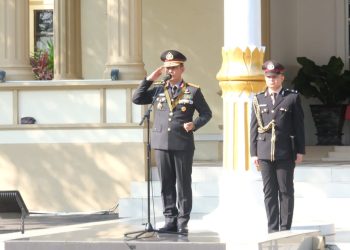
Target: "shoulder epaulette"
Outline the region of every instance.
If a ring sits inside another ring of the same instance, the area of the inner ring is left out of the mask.
[[[197,88],[200,88],[200,86],[192,83],[190,83],[188,81],[187,85]]]
[[[255,95],[260,95],[265,93],[265,91],[262,91],[258,93]]]
[[[285,89],[285,91],[292,93],[298,94],[297,93],[299,92],[297,90],[293,89]]]
[[[163,82],[162,81],[158,81],[153,83],[155,85],[163,85]]]

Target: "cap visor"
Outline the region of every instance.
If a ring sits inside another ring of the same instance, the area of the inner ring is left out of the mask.
[[[174,67],[179,65],[183,62],[174,61],[172,62],[168,61],[170,62],[164,62],[164,67]]]
[[[273,72],[265,72],[265,74],[264,72],[265,76],[276,76],[280,74],[281,73]]]

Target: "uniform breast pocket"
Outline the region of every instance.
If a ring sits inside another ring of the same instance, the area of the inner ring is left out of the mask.
[[[278,109],[280,110],[279,111],[283,114],[290,113],[290,110],[288,108],[282,107]]]
[[[261,108],[260,111],[261,114],[268,114],[269,112],[268,108]]]
[[[257,141],[265,141],[265,136],[266,138],[265,134],[258,134],[257,139]]]

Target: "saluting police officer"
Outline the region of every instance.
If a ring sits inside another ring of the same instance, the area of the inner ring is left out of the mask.
[[[266,90],[254,96],[253,100],[251,121],[250,128],[250,152],[253,162],[260,171],[262,175],[265,207],[268,221],[268,232],[270,233],[285,230],[290,230],[292,222],[294,206],[294,184],[293,184],[295,164],[301,162],[305,153],[304,120],[304,116],[299,95],[293,90],[286,89],[281,86],[284,80],[284,66],[276,61],[270,60],[264,63],[262,67],[265,76]]]
[[[184,62],[186,61],[186,57],[178,51],[174,50],[167,50],[161,54],[161,60],[165,63],[154,71],[143,80],[133,96],[133,102],[136,104],[150,104],[155,97],[154,110],[154,124],[151,136],[151,146],[155,151],[155,155],[161,183],[161,194],[163,205],[163,213],[165,217],[165,226],[160,231],[178,232],[184,234],[188,233],[188,224],[192,207],[192,194],[191,183],[192,165],[195,146],[194,141],[193,132],[197,130],[207,123],[212,118],[212,113],[203,95],[199,86],[184,81],[182,77],[185,70]],[[153,89],[149,87],[163,74],[168,75],[170,79],[163,83],[154,85]],[[198,116],[194,119],[194,112],[198,111]]]

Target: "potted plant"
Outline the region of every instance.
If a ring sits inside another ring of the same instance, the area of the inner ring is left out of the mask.
[[[37,49],[30,58],[30,65],[31,63],[33,73],[36,80],[52,80],[53,78],[54,62],[54,50],[52,42],[47,42],[47,49]]]
[[[344,64],[341,58],[332,56],[327,65],[317,65],[311,60],[305,57],[298,57],[297,61],[301,66],[296,77],[293,79],[292,84],[294,88],[307,98],[317,98],[321,104],[316,104],[310,105],[311,111],[315,124],[317,132],[318,145],[342,145],[341,139],[343,134],[342,132],[346,107],[345,103],[350,97],[350,70],[343,70]]]

